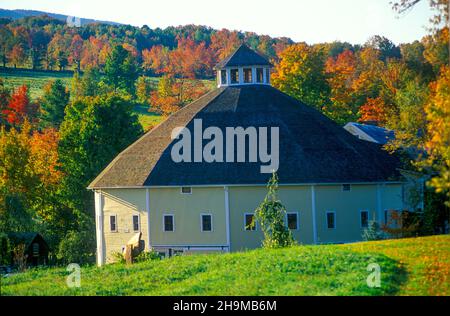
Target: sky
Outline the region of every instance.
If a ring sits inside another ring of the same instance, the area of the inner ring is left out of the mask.
[[[390,0],[220,0],[125,0],[0,0],[0,9],[30,9],[62,14],[84,18],[111,21],[138,26],[147,25],[152,28],[191,24],[204,25],[218,29],[225,28],[232,30],[250,31],[275,37],[287,36],[296,41],[304,41],[310,44],[339,40],[361,45],[374,35],[385,36],[397,44],[418,40],[427,34],[428,19],[433,15],[427,0],[422,1],[411,11],[399,17],[391,8]]]

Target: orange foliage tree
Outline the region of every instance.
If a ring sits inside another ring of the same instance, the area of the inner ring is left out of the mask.
[[[9,102],[5,109],[2,112],[4,119],[12,126],[20,126],[26,119],[31,122],[35,122],[38,111],[38,106],[36,103],[32,103],[28,95],[28,89],[26,85],[23,85],[16,90],[11,96]]]

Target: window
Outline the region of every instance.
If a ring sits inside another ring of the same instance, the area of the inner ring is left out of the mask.
[[[369,216],[369,212],[367,211],[361,211],[360,214],[360,224],[362,228],[367,228],[368,226]]]
[[[221,84],[227,84],[227,75],[226,70],[221,70],[220,72]]]
[[[257,68],[256,71],[256,82],[259,83],[263,83],[263,68]]]
[[[110,231],[113,232],[117,232],[117,216],[115,215],[111,215],[110,218]]]
[[[294,230],[298,230],[298,213],[287,213],[287,225],[289,229]]]
[[[233,84],[238,84],[239,82],[239,73],[238,69],[231,69],[230,72],[230,83]]]
[[[268,68],[266,68],[266,83],[269,84],[270,82],[270,69]]]
[[[181,193],[184,194],[192,194],[192,188],[190,187],[182,187],[181,189]]]
[[[172,215],[164,215],[163,220],[164,230],[165,232],[169,232],[174,231],[174,216]]]
[[[39,257],[39,244],[37,243],[33,243],[32,246],[32,251],[33,257]]]
[[[139,215],[133,215],[132,217],[133,227],[133,231],[136,232],[140,231]]]
[[[330,229],[335,229],[336,225],[335,220],[335,212],[328,212],[326,213],[327,223],[327,228]]]
[[[342,186],[342,190],[345,191],[350,191],[351,189],[351,185],[349,184],[343,184]]]
[[[254,214],[245,214],[245,224],[244,222],[245,227],[244,227],[246,231],[255,231],[256,229],[256,223],[252,223],[254,222]]]
[[[252,83],[252,69],[250,68],[245,68],[243,69],[244,77],[244,83]]]
[[[201,214],[201,231],[204,232],[211,232],[212,230],[212,215],[210,214]]]

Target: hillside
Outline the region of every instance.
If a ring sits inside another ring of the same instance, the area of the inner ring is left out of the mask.
[[[81,274],[81,288],[75,289],[68,288],[65,283],[67,273],[64,268],[37,269],[4,278],[3,282],[2,295],[232,295],[430,295],[450,295],[449,271],[450,267],[450,236],[434,236],[432,237],[362,243],[347,245],[298,246],[287,249],[273,250],[256,250],[247,252],[218,255],[197,255],[176,257],[159,261],[151,261],[128,266],[121,264],[110,265],[102,268],[92,267],[83,268]],[[378,263],[381,268],[381,288],[369,288],[365,282],[369,274],[367,267],[369,263]]]
[[[51,13],[47,12],[32,10],[26,10],[18,9],[14,10],[0,9],[0,18],[8,18],[14,20],[20,19],[25,17],[36,16],[40,16],[44,15],[61,21],[66,22],[68,16],[67,15]],[[84,25],[95,23],[105,24],[112,25],[120,25],[120,23],[113,22],[107,21],[103,21],[92,19],[80,18],[81,23],[82,27]]]

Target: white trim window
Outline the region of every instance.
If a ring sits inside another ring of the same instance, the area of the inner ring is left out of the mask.
[[[174,215],[172,214],[164,214],[163,217],[163,231],[166,232],[174,232],[175,230],[175,224]]]
[[[230,69],[230,84],[238,84],[240,83],[239,76],[239,69],[237,68],[232,68],[234,69]]]
[[[202,213],[200,216],[201,232],[212,232],[213,230],[213,218],[212,214]]]
[[[140,230],[140,215],[138,214],[136,215],[132,215],[132,221],[133,231],[135,232],[139,232]]]
[[[117,222],[117,216],[115,213],[114,215],[110,215],[109,220],[110,228],[110,232],[116,232],[118,231]]]
[[[191,195],[192,193],[192,187],[184,186],[186,187],[181,187],[180,192],[181,190],[181,194]]]
[[[336,212],[332,211],[328,211],[327,213],[326,211],[326,224],[328,229],[335,229],[336,227]]]
[[[244,216],[244,230],[247,231],[256,231],[256,222],[253,213],[245,213]]]
[[[299,228],[299,219],[298,212],[290,212],[286,213],[286,224],[289,230],[298,230]]]
[[[361,210],[360,213],[360,227],[363,228],[368,228],[369,224],[369,211],[365,210]]]
[[[257,67],[256,70],[256,82],[259,83],[265,83],[263,82],[264,80],[264,68],[260,67]]]

